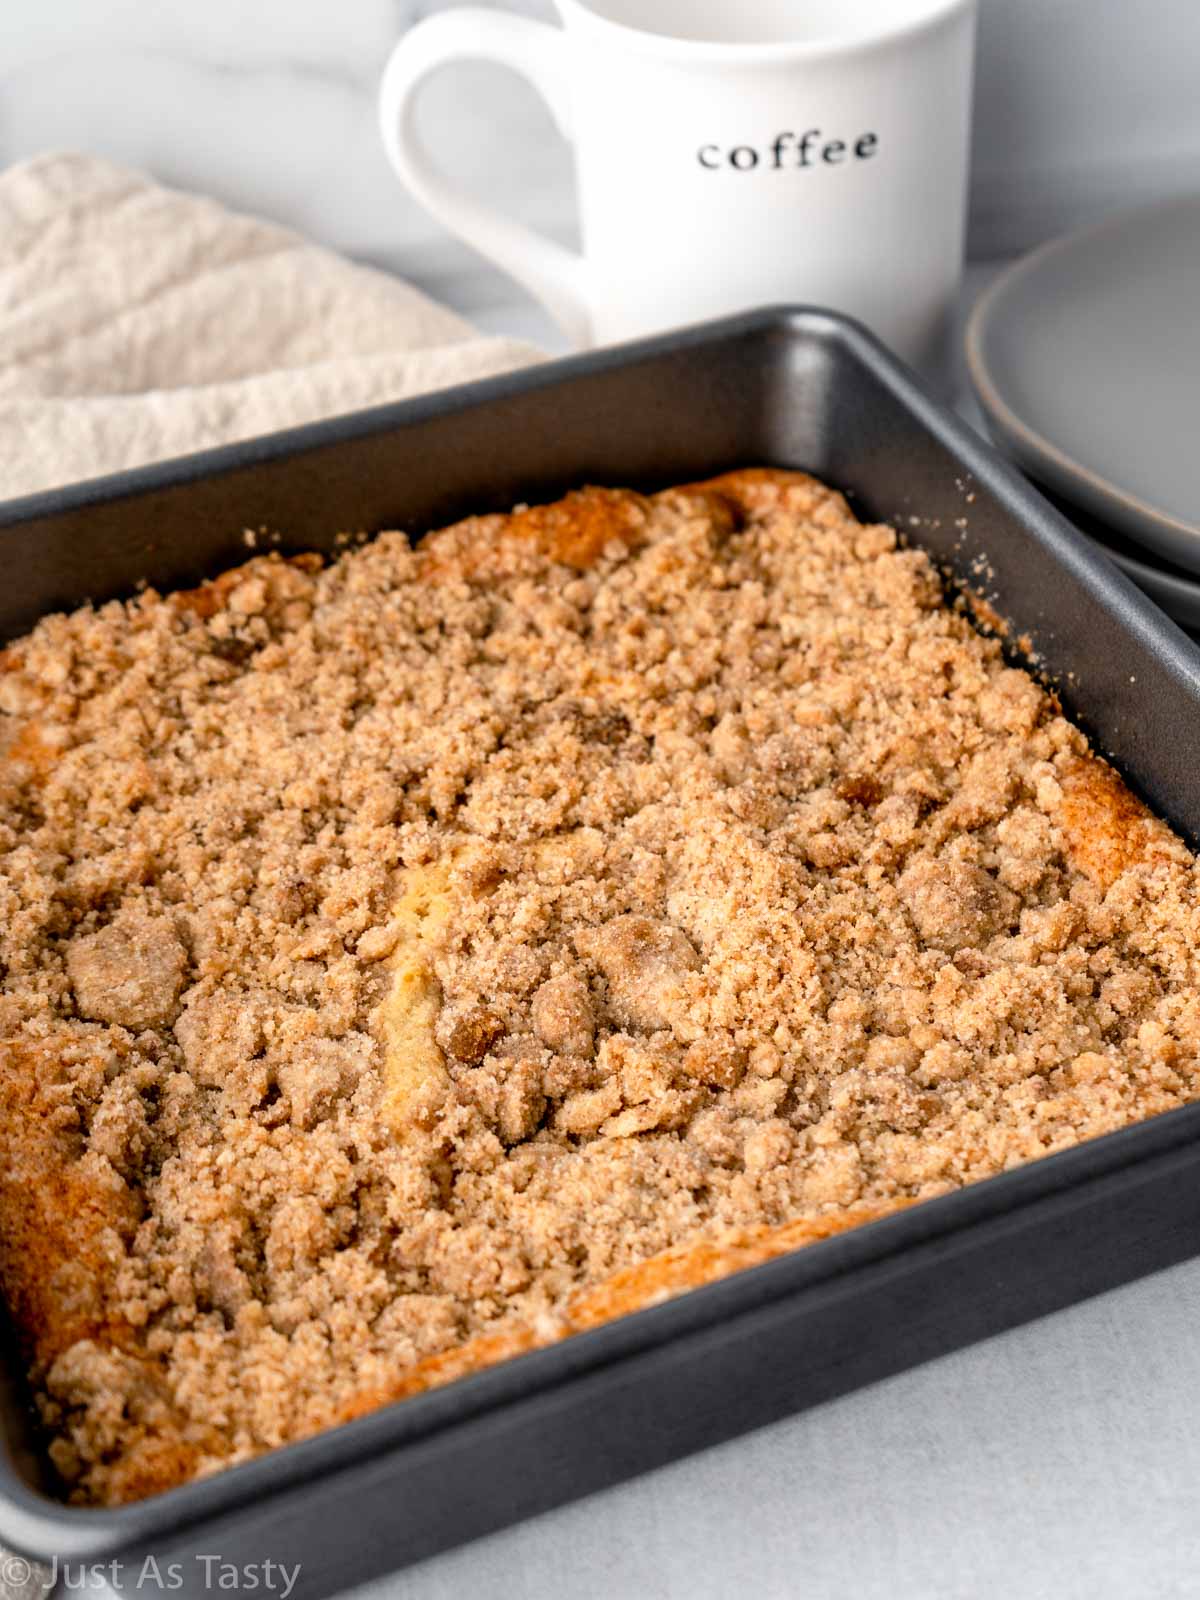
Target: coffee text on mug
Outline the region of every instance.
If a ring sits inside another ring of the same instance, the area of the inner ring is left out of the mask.
[[[700,165],[712,171],[727,165],[737,171],[750,171],[762,165],[774,170],[842,164],[845,160],[868,160],[878,152],[879,140],[875,132],[865,132],[851,143],[841,139],[824,139],[820,129],[811,129],[798,136],[791,132],[780,132],[765,150],[749,144],[736,145],[726,149],[714,143],[703,144],[696,153]]]

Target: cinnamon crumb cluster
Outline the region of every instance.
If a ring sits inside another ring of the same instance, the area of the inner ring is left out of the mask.
[[[965,1184],[1195,1098],[1200,1091],[1200,880],[1191,854],[1130,795],[1041,688],[945,602],[931,562],[804,475],[753,470],[653,496],[589,489],[552,506],[469,520],[419,543],[389,533],[331,563],[260,556],[202,589],[51,616],[0,657],[0,1282],[24,1338],[54,1464],[76,1501],[117,1503],[254,1456],[397,1396],[836,1228]]]

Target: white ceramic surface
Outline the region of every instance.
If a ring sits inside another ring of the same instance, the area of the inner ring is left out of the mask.
[[[779,0],[746,0],[735,10],[714,0],[557,0],[562,28],[471,6],[430,17],[401,39],[384,73],[380,103],[381,131],[390,160],[404,183],[435,216],[537,295],[576,344],[605,343],[765,303],[795,301],[829,305],[860,318],[918,368],[941,375],[962,262],[975,0],[897,0],[885,9],[868,0],[794,7]],[[482,56],[523,72],[542,94],[576,154],[583,253],[567,252],[446,179],[415,120],[416,95],[428,76],[447,64]]]

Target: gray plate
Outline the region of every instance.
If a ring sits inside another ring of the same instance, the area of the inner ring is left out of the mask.
[[[1040,483],[1183,568],[1200,572],[1200,432],[1196,420],[1200,391],[1200,196],[1171,201],[1123,215],[1042,247],[1004,273],[979,300],[967,328],[967,362],[975,392],[998,439]]]
[[[1200,634],[1200,578],[1163,562],[1155,555],[1113,529],[1073,507],[1061,498],[1050,495],[1061,510],[1147,595],[1156,602],[1167,615],[1194,634]]]
[[[1100,541],[1105,553],[1151,598],[1174,620],[1194,633],[1200,632],[1200,580],[1172,568],[1156,566],[1130,553],[1125,547],[1117,548],[1105,541]]]

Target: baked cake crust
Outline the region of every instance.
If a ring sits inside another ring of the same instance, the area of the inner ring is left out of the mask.
[[[53,616],[0,656],[0,920],[0,1283],[22,1337],[54,1461],[73,1499],[112,1504],[146,1495],[893,1210],[1196,1098],[1200,1076],[1197,865],[1039,689],[945,601],[931,563],[806,475],[754,468],[649,497],[609,488],[454,525],[418,545],[388,534],[334,562],[261,556],[197,590]]]

